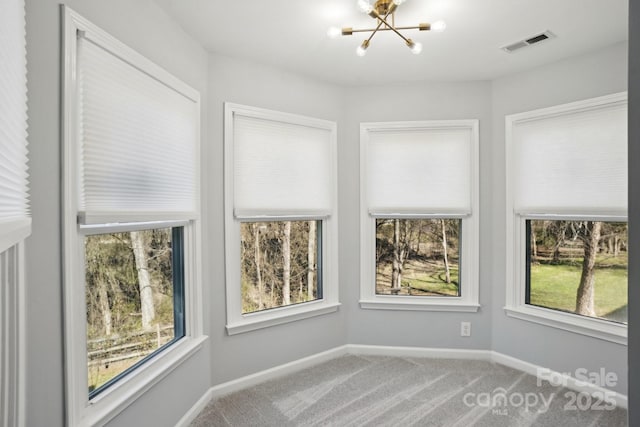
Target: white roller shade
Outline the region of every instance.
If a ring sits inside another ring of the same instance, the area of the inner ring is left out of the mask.
[[[328,216],[332,210],[334,174],[334,150],[335,126],[327,121],[325,126],[316,126],[316,121],[307,125],[245,115],[236,112],[233,117],[234,215],[238,218],[262,216],[289,216],[312,217]]]
[[[81,180],[79,207],[80,221],[86,223],[121,222],[136,220],[186,219],[196,217],[198,192],[198,128],[199,106],[198,102],[121,59],[90,40],[80,36],[78,43],[79,90],[80,100]]]
[[[517,213],[542,214],[548,213],[576,215],[626,215],[627,207],[627,113],[626,102],[616,102],[584,110],[571,111],[528,120],[515,121],[512,126],[512,141],[514,177],[514,208]]]
[[[25,19],[24,0],[3,0],[0,4],[0,253],[27,236],[30,229],[30,214],[28,193],[27,142],[27,101]]]
[[[434,128],[369,131],[366,150],[366,169],[364,178],[366,182],[367,199],[370,213],[375,216],[412,214],[417,215],[426,214],[463,216],[471,213],[471,178],[473,174],[473,165],[472,158],[474,133],[471,127]]]

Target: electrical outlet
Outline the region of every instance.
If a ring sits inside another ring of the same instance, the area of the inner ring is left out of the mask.
[[[462,337],[467,337],[471,336],[471,323],[469,322],[461,322],[461,331],[460,333]]]

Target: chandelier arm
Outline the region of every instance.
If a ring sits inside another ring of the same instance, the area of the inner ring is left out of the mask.
[[[365,29],[351,29],[350,32],[354,33],[363,32],[384,31],[392,31],[392,28],[388,28],[384,27],[386,28],[381,28],[373,29],[375,28]],[[395,27],[396,30],[408,30],[419,29],[422,27],[418,26],[405,26],[403,27]]]
[[[382,23],[386,24],[389,29],[393,31],[400,37],[409,45],[411,41],[400,33],[396,28],[392,26],[386,21],[386,16],[387,18],[388,14],[383,17],[376,13],[377,17]]]
[[[374,29],[372,33],[366,41],[367,45],[368,44],[376,33],[377,31],[381,30],[380,26],[381,27],[383,23],[386,23],[385,19],[391,14],[392,14],[395,9],[390,8],[387,12],[383,19],[376,11],[375,13],[379,20],[377,27]],[[387,26],[388,28],[388,23]]]
[[[376,33],[380,28],[382,24],[382,21],[379,21],[378,26],[374,29],[372,33],[368,38],[366,41],[367,45],[368,44]]]

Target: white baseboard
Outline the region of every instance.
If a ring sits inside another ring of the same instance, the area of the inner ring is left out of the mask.
[[[186,427],[190,425],[193,420],[198,416],[211,400],[213,398],[212,387],[203,394],[203,395],[176,424],[176,427]]]
[[[492,351],[492,361],[503,365],[529,374],[540,378],[540,372],[544,370],[561,384],[567,388],[578,392],[582,392],[597,397],[607,396],[609,398],[613,399],[618,407],[628,409],[628,396],[591,383],[579,380],[569,375],[548,369],[498,352]]]
[[[310,367],[346,354],[347,354],[347,346],[341,346],[330,350],[300,359],[243,377],[215,386],[210,389],[214,398],[229,394],[245,388],[251,387],[260,383]]]
[[[217,385],[209,389],[176,425],[176,427],[187,427],[197,416],[211,399],[217,398],[258,384],[263,382],[307,368],[311,367],[346,354],[348,345],[338,347],[310,356],[300,359],[243,377]]]
[[[459,349],[383,346],[349,344],[262,371],[234,380],[217,385],[209,389],[176,425],[178,427],[188,426],[197,416],[211,399],[220,397],[258,384],[278,377],[292,373],[347,354],[378,356],[415,357],[449,359],[481,360],[494,362],[526,373],[537,377],[543,367],[497,352],[490,350]],[[561,378],[564,386],[575,391],[582,392],[597,396],[603,396],[603,392],[615,402],[617,406],[626,409],[628,404],[628,396],[592,384],[583,382],[565,374],[547,370],[555,378]]]
[[[408,357],[438,358],[445,359],[456,359],[491,360],[491,351],[487,350],[454,349],[442,348],[405,347],[389,346],[361,345],[351,344],[346,346],[349,354],[385,356]]]

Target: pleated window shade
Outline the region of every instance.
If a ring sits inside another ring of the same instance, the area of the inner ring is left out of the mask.
[[[30,213],[28,187],[27,146],[27,90],[26,67],[25,16],[24,0],[8,0],[0,2],[0,252],[21,240],[29,234],[30,224]]]
[[[512,129],[514,184],[514,208],[517,213],[526,214],[610,215],[625,216],[627,211],[627,104],[618,102],[591,109],[514,122]]]
[[[80,98],[81,182],[79,206],[79,221],[86,224],[148,220],[165,220],[190,219],[196,217],[198,194],[198,129],[199,103],[114,55],[106,49],[83,37],[78,38],[79,94]]]
[[[240,114],[235,112],[233,118],[234,216],[238,218],[293,216],[300,217],[327,217],[332,211],[334,163],[333,159],[335,128],[330,124],[321,127],[292,123]]]
[[[471,213],[471,178],[473,174],[472,149],[473,133],[471,128],[426,128],[424,129],[369,130],[367,143],[365,181],[369,211],[373,216],[418,215],[442,215],[465,216]]]

